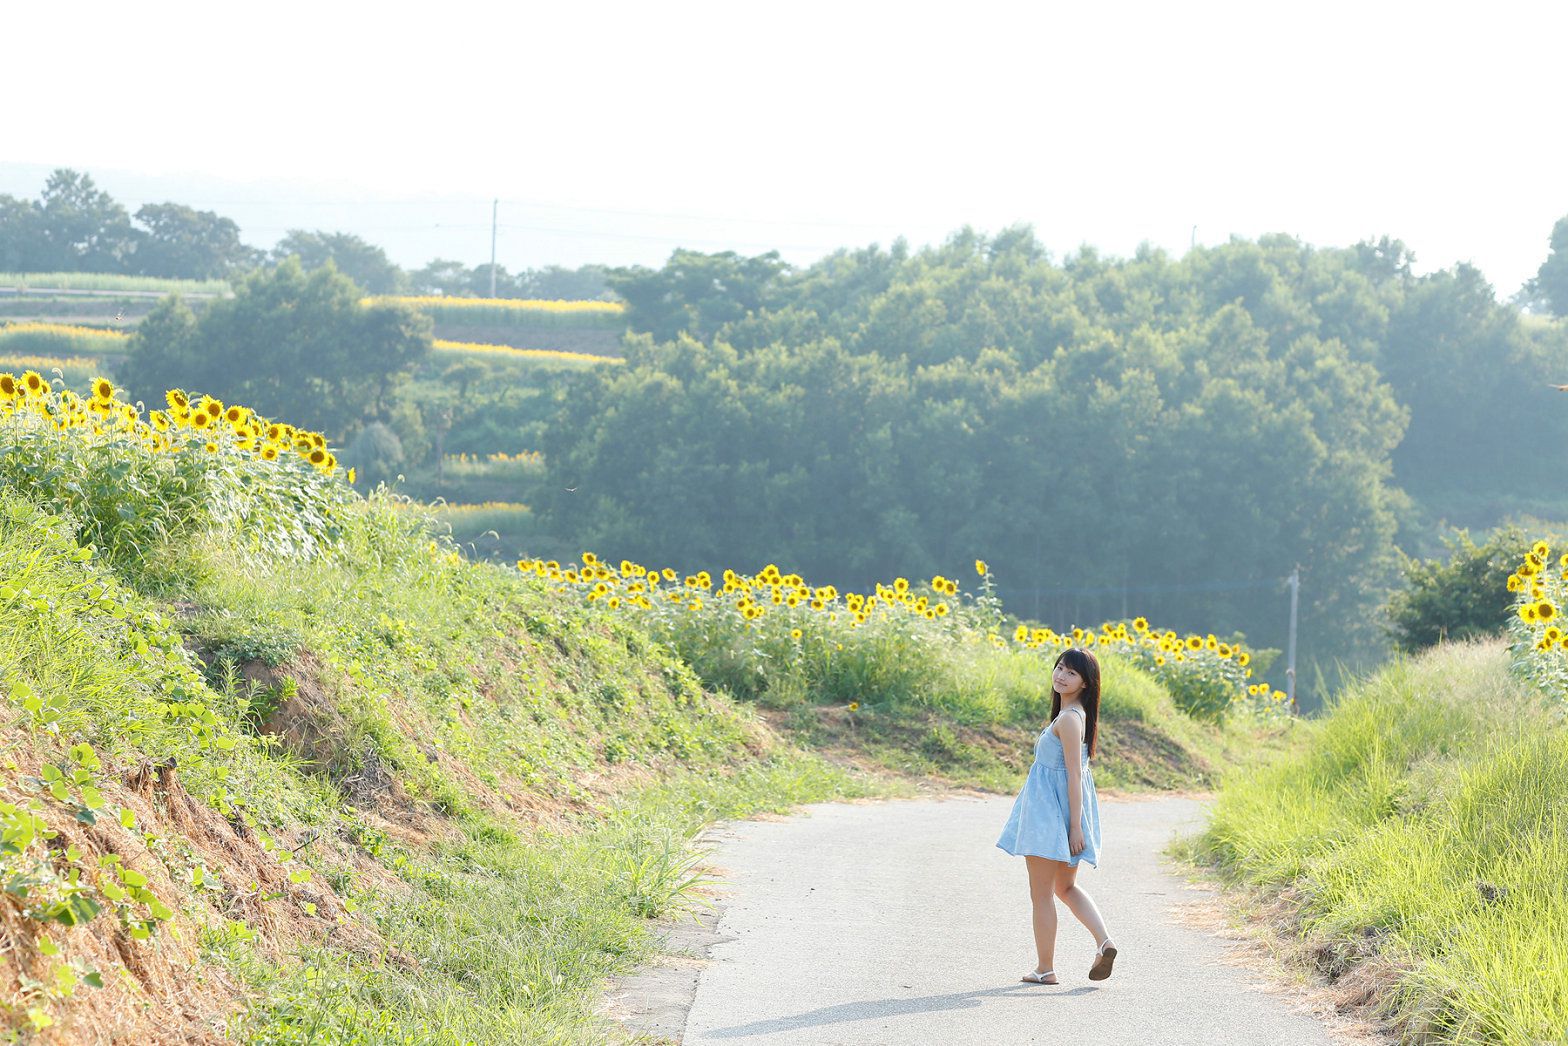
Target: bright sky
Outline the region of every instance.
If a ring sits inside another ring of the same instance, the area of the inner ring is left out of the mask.
[[[1172,252],[1278,230],[1327,247],[1386,234],[1405,240],[1423,272],[1470,260],[1507,296],[1544,260],[1552,222],[1568,212],[1568,140],[1561,133],[1568,5],[1560,2],[1243,2],[827,3],[359,4],[285,1],[246,4],[91,2],[13,5],[5,12],[0,192],[35,198],[49,167],[82,168],[129,207],[173,198],[236,218],[248,242],[267,247],[290,226],[356,231],[411,267],[439,254],[473,264],[489,259],[490,199],[501,198],[498,260],[510,268],[587,262],[659,264],[676,245],[757,253],[773,247],[800,264],[840,246],[937,241],[967,223],[987,232],[1028,221],[1057,258],[1084,242],[1123,256],[1146,240]]]

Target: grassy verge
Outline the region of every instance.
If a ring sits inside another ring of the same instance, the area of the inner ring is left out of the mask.
[[[1226,780],[1208,830],[1177,848],[1177,854],[1215,869],[1226,881],[1248,888],[1249,903],[1272,911],[1284,933],[1302,938],[1304,955],[1346,998],[1416,1042],[1473,1043],[1558,1041],[1568,1023],[1568,968],[1561,945],[1568,937],[1568,896],[1561,884],[1568,861],[1568,732],[1562,710],[1513,675],[1502,643],[1447,646],[1390,667],[1342,695],[1300,750],[1265,770]]]

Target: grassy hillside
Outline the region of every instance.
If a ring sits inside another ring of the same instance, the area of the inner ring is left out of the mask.
[[[664,639],[646,622],[539,574],[466,559],[393,497],[354,495],[317,436],[202,400],[170,409],[160,430],[105,392],[86,402],[23,387],[0,402],[0,897],[0,1029],[23,1042],[601,1043],[623,1037],[594,1013],[604,980],[651,958],[649,920],[704,901],[689,840],[708,821],[838,796],[910,793],[923,778],[1015,788],[1038,723],[1049,658],[1040,648],[927,631],[918,645],[877,648],[874,628],[849,662],[863,668],[858,714],[840,700],[841,678],[785,674],[758,691],[739,685],[732,643],[724,672]],[[1192,720],[1129,651],[1107,653],[1105,784],[1193,784],[1235,751],[1283,729]]]
[[[1562,887],[1568,856],[1568,727],[1561,702],[1545,697],[1510,670],[1510,652],[1499,642],[1444,647],[1392,666],[1341,695],[1325,720],[1310,726],[1307,746],[1264,771],[1233,778],[1221,790],[1211,827],[1181,851],[1248,888],[1254,918],[1273,917],[1286,937],[1300,936],[1299,958],[1336,985],[1344,1004],[1363,1006],[1412,1042],[1503,1043],[1558,1042],[1568,1024],[1568,895]]]

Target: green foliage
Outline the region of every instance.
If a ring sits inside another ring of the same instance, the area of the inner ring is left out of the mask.
[[[270,261],[278,265],[294,257],[306,272],[315,272],[331,266],[371,294],[398,294],[407,287],[407,275],[387,257],[384,250],[353,234],[292,229],[271,250]]]
[[[742,320],[764,305],[773,280],[788,269],[776,250],[749,259],[730,251],[711,254],[677,248],[662,270],[652,270],[639,266],[609,270],[608,285],[628,303],[627,319],[634,330],[651,333],[657,340],[667,341],[684,332],[704,341],[716,334],[728,323]]]
[[[1477,546],[1466,530],[1459,530],[1444,540],[1451,553],[1449,561],[1408,558],[1404,565],[1405,587],[1395,593],[1388,604],[1389,632],[1397,648],[1410,654],[1446,640],[1453,641],[1500,634],[1504,630],[1513,598],[1505,586],[1508,574],[1534,540],[1518,527],[1510,525],[1491,534],[1483,544]]]
[[[146,276],[195,280],[218,280],[259,264],[261,252],[240,243],[238,223],[214,213],[171,202],[162,204],[145,204],[137,210],[134,218],[148,230],[136,247],[135,271]]]
[[[174,452],[154,452],[122,432],[93,437],[34,424],[21,415],[0,416],[0,490],[18,491],[52,512],[73,518],[82,541],[100,549],[111,566],[149,586],[159,584],[159,574],[171,565],[162,557],[202,535],[217,534],[249,557],[309,557],[318,554],[338,537],[338,515],[348,495],[343,484],[292,456],[269,463],[246,453],[209,453],[197,443]]]
[[[293,258],[271,269],[254,271],[236,286],[234,297],[213,302],[197,320],[176,296],[164,302],[139,326],[122,379],[138,395],[157,402],[167,388],[184,388],[243,403],[262,414],[308,428],[332,431],[340,438],[389,410],[393,389],[431,350],[430,321],[406,306],[393,303],[362,304],[359,288],[329,265],[307,274]]]
[[[1026,227],[986,237],[965,228],[937,248],[844,251],[797,272],[769,259],[679,252],[662,270],[617,273],[632,327],[653,337],[627,348],[628,367],[594,374],[562,406],[545,445],[554,496],[536,505],[544,528],[632,557],[690,563],[700,553],[730,561],[788,560],[795,569],[857,582],[892,570],[933,571],[980,551],[1023,585],[1003,595],[1053,623],[1143,612],[1184,629],[1246,630],[1283,647],[1282,590],[1268,583],[1303,565],[1302,660],[1371,659],[1382,649],[1377,612],[1397,583],[1396,520],[1403,540],[1424,541],[1430,518],[1458,497],[1479,514],[1552,481],[1550,458],[1517,450],[1568,436],[1568,411],[1557,410],[1541,377],[1568,363],[1568,338],[1521,323],[1469,266],[1416,278],[1405,245],[1389,239],[1325,251],[1280,235],[1195,250],[1177,260],[1147,247],[1128,259],[1105,259],[1087,248],[1054,263]]]
[[[241,712],[233,697],[209,688],[170,618],[93,562],[90,550],[77,545],[68,526],[10,491],[0,491],[0,561],[9,564],[0,576],[0,680],[13,713],[27,727],[65,742],[81,738],[104,752],[178,763],[190,791],[226,811],[232,798],[265,800],[263,806],[289,803],[295,791],[278,783],[278,775],[264,766],[264,746],[235,732]]]
[[[1554,224],[1549,241],[1550,252],[1529,284],[1529,291],[1542,302],[1550,313],[1559,317],[1568,317],[1568,216],[1563,216]]]
[[[238,226],[230,219],[175,203],[144,204],[131,219],[123,206],[94,184],[91,176],[64,167],[52,171],[38,200],[28,202],[0,194],[0,270],[41,274],[64,272],[214,280],[234,274],[259,262],[260,253],[240,243]],[[35,286],[65,287],[70,284],[34,279]]]
[[[23,201],[0,195],[0,270],[47,272],[52,271],[131,272],[138,236],[125,209],[97,186],[90,176],[62,167],[51,172],[37,201]]]
[[[552,265],[511,274],[502,266],[496,266],[493,297],[544,300],[612,300],[614,296],[606,281],[607,271],[603,265],[587,264],[575,269]],[[490,265],[483,264],[469,268],[459,261],[436,259],[409,275],[409,289],[413,294],[464,297],[492,297]]]
[[[1259,886],[1272,898],[1285,886],[1297,900],[1301,930],[1329,977],[1338,978],[1369,954],[1378,954],[1399,973],[1393,988],[1379,993],[1376,1010],[1410,1040],[1473,1043],[1550,1041],[1568,1024],[1568,968],[1550,958],[1568,933],[1568,898],[1558,885],[1568,856],[1568,813],[1560,799],[1568,783],[1568,740],[1561,717],[1544,708],[1540,693],[1511,675],[1502,643],[1449,645],[1392,666],[1343,694],[1300,751],[1272,765],[1226,778],[1207,830],[1181,848],[1190,855],[1216,864],[1228,877]]]

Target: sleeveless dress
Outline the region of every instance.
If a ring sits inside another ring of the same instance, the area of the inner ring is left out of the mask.
[[[1082,860],[1097,868],[1101,842],[1100,819],[1087,742],[1080,742],[1081,820],[1085,848],[1076,855],[1071,854],[1068,830],[1069,801],[1068,776],[1062,741],[1051,728],[1068,710],[1064,709],[1042,732],[1035,745],[1035,758],[996,845],[1013,856],[1033,855],[1076,865]]]

